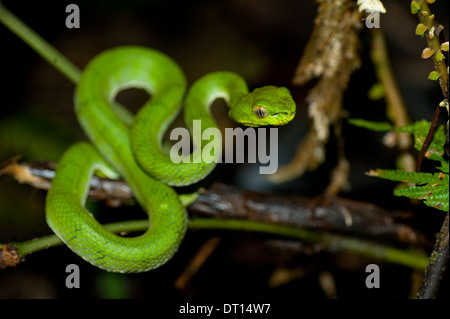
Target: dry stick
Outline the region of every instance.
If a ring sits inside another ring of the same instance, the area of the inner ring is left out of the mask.
[[[220,241],[220,237],[212,237],[205,242],[200,248],[196,254],[191,260],[182,273],[177,279],[175,283],[175,287],[180,290],[185,289],[188,284],[192,278],[199,270],[216,248]]]

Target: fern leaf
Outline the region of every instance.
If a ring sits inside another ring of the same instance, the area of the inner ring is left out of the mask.
[[[395,128],[396,132],[405,132],[413,134],[414,138],[414,145],[415,149],[419,151],[421,150],[431,125],[431,123],[425,120],[422,120],[406,126]],[[438,161],[443,161],[444,150],[443,147],[446,138],[445,133],[444,126],[442,125],[437,127],[434,133],[432,141],[431,141],[425,156],[430,159]]]
[[[408,172],[401,170],[389,170],[377,169],[366,173],[370,176],[375,176],[394,181],[408,183],[413,183],[422,186],[416,186],[399,189],[394,190],[394,195],[398,196],[402,196],[415,199],[423,200],[425,205],[436,208],[440,210],[447,211],[449,207],[449,175],[442,172],[438,173],[412,172]],[[447,171],[448,169],[448,162],[447,164]]]
[[[445,211],[447,211],[449,207],[449,197],[448,186],[442,185],[444,186],[420,186],[412,187],[401,189],[394,190],[394,195],[399,196],[404,196],[410,198],[416,199],[423,200],[425,205],[429,206]]]
[[[353,125],[375,131],[392,131],[409,133],[414,136],[414,148],[419,151],[421,150],[431,125],[431,123],[425,120],[418,121],[408,125],[400,127],[395,127],[391,124],[387,122],[382,122],[370,121],[362,119],[349,119],[348,122]],[[445,143],[446,138],[444,125],[437,127],[434,133],[433,138],[425,155],[429,159],[442,162],[443,160],[444,151],[443,146]]]
[[[394,181],[409,183],[420,184],[428,184],[435,183],[439,182],[439,173],[434,173],[436,174],[422,172],[420,173],[412,172],[408,172],[399,169],[395,170],[388,170],[379,169],[375,170],[372,170],[365,174],[370,176],[374,176]]]
[[[436,168],[442,171],[443,172],[448,174],[449,172],[449,162],[447,161],[441,161],[442,166]]]
[[[449,209],[449,195],[448,193],[446,194],[437,195],[433,198],[431,198],[424,201],[424,205],[425,203],[426,205],[443,211],[448,211]]]
[[[417,186],[403,188],[394,190],[394,195],[399,196],[422,200],[425,205],[444,211],[448,211],[449,207],[449,162],[444,157],[444,146],[446,138],[445,130],[443,125],[436,128],[429,146],[425,155],[426,158],[440,162],[442,166],[435,168],[440,171],[435,173],[417,172],[407,172],[403,170],[386,170],[382,169],[372,170],[366,174],[370,176],[374,176],[394,181],[412,184]],[[394,128],[390,123],[368,121],[360,119],[353,119],[348,122],[354,125],[377,131],[384,131],[393,130],[397,132],[411,133],[414,137],[414,146],[417,151],[421,150],[431,125],[428,121],[424,120],[416,122],[406,126]]]

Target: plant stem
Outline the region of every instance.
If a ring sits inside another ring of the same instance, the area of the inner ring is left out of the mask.
[[[0,1],[0,21],[14,33],[25,42],[54,67],[75,84],[79,82],[81,75],[81,71],[69,60],[62,54],[25,24],[4,7]],[[122,106],[118,103],[113,103],[111,106],[113,110],[126,125],[130,126],[133,119],[133,114],[127,109]]]
[[[409,124],[409,118],[404,101],[401,94],[392,69],[389,58],[384,35],[382,30],[376,28],[372,30],[371,51],[371,58],[374,65],[377,77],[384,88],[386,93],[387,114],[396,127],[401,127]],[[412,139],[410,135],[406,133],[397,133],[398,145],[401,153],[399,157],[400,168],[409,171],[414,171],[415,166],[413,157],[411,153],[411,149],[413,145]]]
[[[78,83],[81,73],[81,72],[72,62],[65,58],[65,56],[58,51],[19,19],[9,11],[0,2],[0,21],[8,28],[32,48],[46,60],[74,83]]]
[[[428,261],[427,256],[418,252],[403,250],[379,244],[369,241],[346,236],[334,235],[326,233],[303,229],[295,227],[249,220],[229,219],[201,218],[196,218],[189,221],[189,229],[211,229],[234,230],[257,232],[299,239],[311,243],[320,243],[330,251],[346,251],[360,255],[398,264],[412,268],[422,270],[426,268]],[[58,245],[62,243],[56,235],[51,235],[32,240],[11,244],[16,247],[17,253],[20,259],[31,253],[54,246]],[[115,233],[128,232],[145,231],[148,226],[148,220],[136,220],[109,224],[104,226],[108,230]]]
[[[326,247],[329,251],[347,251],[371,258],[375,258],[391,262],[418,269],[425,269],[427,263],[427,259],[424,255],[415,252],[402,250],[382,245],[369,241],[355,238],[308,230],[289,226],[244,220],[232,219],[222,220],[224,219],[215,219],[200,218],[189,221],[189,228],[241,230],[259,232],[267,234],[279,235],[298,239],[313,243],[320,243]]]
[[[444,98],[448,98],[448,72],[445,57],[438,61],[437,57],[441,52],[441,46],[439,38],[441,34],[443,27],[435,23],[434,17],[431,13],[427,2],[423,0],[419,0],[418,2],[420,9],[417,13],[420,22],[427,27],[425,34],[424,35],[427,41],[428,47],[433,52],[433,61],[436,71],[440,74],[439,81]],[[441,110],[441,106],[438,106],[434,114],[432,124],[423,145],[417,160],[416,171],[420,171],[421,164],[434,133]]]
[[[31,253],[62,244],[62,241],[55,235],[49,235],[19,243],[12,243],[12,245],[16,247],[18,255],[22,258]],[[147,229],[148,225],[148,220],[134,220],[130,221],[120,222],[104,225],[105,228],[111,232],[115,233],[128,232],[143,231]]]
[[[433,57],[434,66],[436,70],[440,74],[439,81],[442,92],[445,98],[448,96],[448,77],[447,68],[445,63],[445,59],[438,61],[436,60],[437,54],[441,52],[441,48],[439,38],[435,32],[436,24],[434,20],[434,15],[431,14],[428,4],[425,0],[417,0],[420,6],[420,9],[417,14],[420,22],[424,25],[427,26],[427,30],[424,35],[427,41],[428,47],[434,52]],[[439,32],[443,32],[440,29]]]

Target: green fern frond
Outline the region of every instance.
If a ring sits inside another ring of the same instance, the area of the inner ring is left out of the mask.
[[[447,211],[449,207],[449,175],[443,172],[437,173],[413,172],[408,172],[401,170],[388,170],[379,169],[373,170],[366,174],[370,176],[375,176],[394,181],[419,185],[420,186],[415,186],[404,188],[394,190],[394,195],[407,197],[409,198],[423,200],[426,205],[445,211]]]
[[[424,205],[425,203],[426,205],[443,211],[448,211],[449,209],[449,195],[448,193],[446,194],[438,195],[433,199],[428,199],[424,201]]]
[[[405,132],[413,134],[414,138],[414,148],[419,151],[421,150],[431,125],[431,123],[425,120],[422,120],[406,126],[396,128],[395,131],[400,132]],[[433,137],[426,153],[424,157],[431,159],[431,160],[442,161],[442,157],[444,153],[443,145],[445,144],[445,138],[446,140],[444,125],[440,125],[442,126],[437,127],[434,133]]]
[[[403,196],[411,198],[423,200],[430,199],[434,199],[438,196],[443,195],[445,195],[446,191],[446,187],[444,186],[413,186],[415,187],[410,187],[401,189],[397,189],[393,191],[396,196]]]
[[[372,170],[366,174],[370,176],[374,176],[394,181],[411,184],[417,185],[415,186],[400,188],[394,190],[394,195],[399,196],[422,200],[425,205],[444,211],[448,211],[449,207],[449,164],[448,160],[444,158],[444,146],[446,138],[445,127],[442,125],[435,130],[432,140],[425,154],[425,158],[440,162],[441,166],[435,168],[441,172],[432,173],[422,172],[407,172],[403,170],[388,170],[380,169]],[[375,122],[358,119],[353,119],[349,121],[353,125],[377,131],[392,131],[411,133],[414,137],[414,146],[416,150],[420,151],[428,133],[431,124],[424,120],[402,127],[394,128],[391,124],[383,122]]]
[[[441,161],[442,166],[436,168],[442,171],[443,172],[448,174],[449,172],[449,162],[447,161]]]
[[[439,209],[445,211],[449,210],[449,197],[448,186],[416,186],[402,189],[394,190],[394,194],[397,196],[404,196],[410,198],[416,199],[423,200],[425,205]]]
[[[379,131],[383,132],[392,131],[409,133],[414,136],[414,147],[417,151],[421,150],[431,125],[431,123],[425,120],[423,120],[401,127],[395,127],[391,124],[387,122],[378,122],[361,119],[349,119],[348,122],[353,125],[375,131]],[[437,127],[434,133],[432,140],[425,156],[426,157],[432,160],[443,161],[444,150],[443,148],[446,138],[444,125]]]
[[[422,172],[418,173],[414,172],[408,172],[400,169],[394,170],[388,170],[378,169],[370,171],[366,174],[370,176],[374,176],[394,181],[401,182],[419,184],[428,184],[435,183],[439,182],[439,173],[431,174],[433,173],[426,173]]]

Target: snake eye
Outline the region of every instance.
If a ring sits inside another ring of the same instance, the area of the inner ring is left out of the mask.
[[[266,118],[268,116],[268,112],[267,109],[261,106],[256,106],[253,110],[253,112],[257,117],[263,119],[261,118]]]

